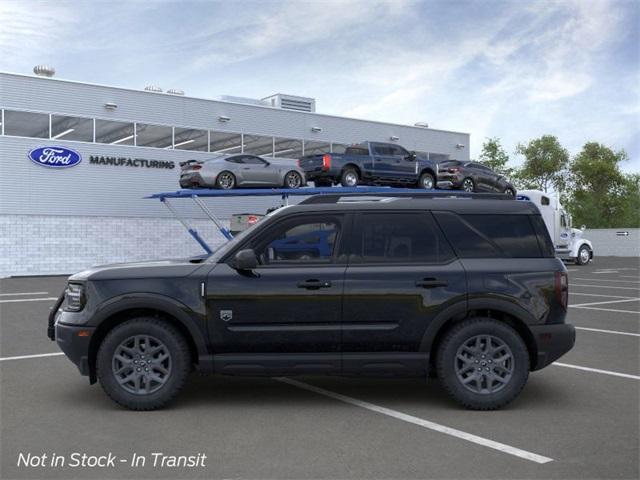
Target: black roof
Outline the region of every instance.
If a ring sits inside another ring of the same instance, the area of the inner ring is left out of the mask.
[[[336,211],[401,210],[415,210],[448,211],[463,214],[540,214],[537,208],[532,202],[516,200],[502,195],[483,195],[478,195],[454,198],[441,196],[425,197],[357,195],[330,196],[324,195],[311,197],[298,205],[287,208],[287,212]]]

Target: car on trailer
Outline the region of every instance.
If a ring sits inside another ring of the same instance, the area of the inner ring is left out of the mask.
[[[181,169],[179,183],[181,188],[215,188],[227,190],[240,187],[282,187],[296,189],[306,185],[306,178],[303,170],[298,167],[295,160],[279,158],[275,159],[246,154],[236,154],[234,155],[220,155],[207,160],[191,160],[179,163]]]
[[[511,183],[507,177],[494,171],[490,168],[478,162],[454,160],[447,160],[438,163],[438,184],[440,188],[448,187],[454,189],[459,189],[468,192],[478,192],[503,193],[514,197],[516,193],[516,187]]]
[[[344,187],[354,187],[358,185],[384,185],[431,189],[436,189],[438,167],[436,162],[429,159],[426,155],[407,150],[401,146],[393,143],[371,142],[364,142],[347,147],[343,154],[329,153],[310,155],[302,157],[299,161],[299,165],[304,171],[308,180],[313,181],[315,186],[322,187],[338,184]]]

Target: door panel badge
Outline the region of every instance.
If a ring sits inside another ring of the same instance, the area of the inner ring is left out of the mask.
[[[233,317],[233,311],[231,310],[220,310],[220,318],[222,321],[229,322]]]

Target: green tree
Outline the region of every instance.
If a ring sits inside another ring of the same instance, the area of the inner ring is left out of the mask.
[[[546,193],[552,187],[560,193],[564,190],[566,183],[566,169],[569,162],[569,152],[563,148],[556,137],[551,135],[544,135],[539,138],[531,140],[526,144],[521,144],[517,146],[516,152],[524,156],[525,160],[522,168],[518,170],[516,177],[520,186],[542,190]]]
[[[500,139],[496,137],[487,138],[482,147],[482,151],[479,157],[480,162],[493,170],[503,175],[510,176],[513,174],[513,169],[507,166],[509,160],[509,156],[501,145]]]
[[[588,142],[582,148],[579,154],[574,157],[570,166],[570,182],[568,207],[574,218],[574,223],[578,225],[585,224],[591,228],[638,227],[640,214],[639,175],[625,175],[621,172],[619,163],[627,159],[626,153],[622,150],[615,152],[608,147],[596,142]]]

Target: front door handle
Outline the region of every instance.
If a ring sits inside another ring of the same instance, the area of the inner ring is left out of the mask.
[[[448,282],[443,280],[439,280],[434,278],[424,278],[424,279],[416,281],[415,284],[416,287],[427,288],[431,288],[444,287],[448,286]]]
[[[315,279],[308,279],[310,280],[301,281],[297,283],[298,288],[303,288],[307,289],[314,290],[322,288],[329,288],[332,286],[330,281],[322,281]]]

